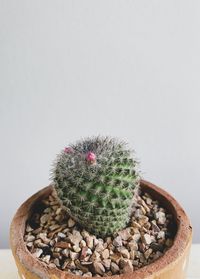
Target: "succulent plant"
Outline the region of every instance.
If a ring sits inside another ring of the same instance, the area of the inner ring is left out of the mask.
[[[112,235],[119,230],[124,228],[129,221],[133,202],[134,193],[139,183],[140,177],[137,167],[137,161],[133,156],[133,151],[128,148],[126,142],[114,138],[97,136],[97,137],[83,139],[67,147],[57,156],[52,173],[53,183],[55,187],[58,197],[69,214],[73,218],[81,225],[94,234],[103,237],[108,235]]]

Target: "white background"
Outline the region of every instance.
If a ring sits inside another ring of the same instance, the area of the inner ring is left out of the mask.
[[[190,217],[194,228],[194,242],[200,242],[200,223],[199,219],[200,205],[200,88],[200,1],[166,1],[72,0],[52,1],[30,0],[0,0],[0,180],[0,248],[8,246],[8,230],[11,219],[18,206],[32,194],[49,183],[49,173],[54,156],[67,144],[82,137],[98,134],[116,136],[128,141],[140,160],[143,177],[165,188],[180,202]]]

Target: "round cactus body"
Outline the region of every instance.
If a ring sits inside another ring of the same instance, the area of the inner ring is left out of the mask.
[[[133,152],[127,148],[127,144],[114,138],[104,137],[94,137],[85,139],[77,142],[67,147],[58,155],[53,171],[53,180],[57,194],[62,203],[65,207],[70,215],[81,225],[94,234],[103,237],[112,234],[125,227],[129,220],[131,209],[133,202],[134,191],[139,182],[139,174],[137,170],[137,162],[133,157]]]

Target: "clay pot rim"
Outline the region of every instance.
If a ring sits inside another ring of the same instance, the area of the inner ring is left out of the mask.
[[[190,244],[192,233],[192,228],[188,217],[185,212],[179,204],[169,193],[157,186],[145,180],[141,180],[140,184],[142,189],[143,190],[150,193],[154,198],[156,195],[161,202],[165,202],[177,221],[177,232],[172,246],[158,259],[154,262],[135,271],[129,273],[100,278],[105,279],[128,279],[134,275],[134,279],[145,278],[158,271],[166,268],[170,264],[175,264],[176,260],[182,256],[185,250]],[[45,264],[33,256],[26,247],[23,237],[24,237],[25,225],[34,204],[42,198],[49,195],[53,191],[53,187],[51,185],[44,188],[33,195],[22,204],[17,211],[12,221],[10,229],[10,244],[12,249],[13,255],[17,257],[22,264],[25,265],[28,270],[34,270],[35,273],[42,278],[51,278],[46,275],[51,274],[63,279],[98,278],[100,277],[83,277],[78,275],[74,275],[70,273],[64,272],[56,268],[50,268]]]

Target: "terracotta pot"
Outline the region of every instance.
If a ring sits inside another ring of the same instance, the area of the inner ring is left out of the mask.
[[[189,254],[192,238],[192,229],[189,220],[184,211],[174,198],[166,192],[158,187],[146,181],[141,181],[141,188],[148,193],[154,198],[160,201],[162,205],[166,207],[169,212],[173,214],[175,222],[175,226],[177,230],[174,242],[171,248],[161,257],[153,263],[146,266],[134,272],[120,275],[116,275],[109,277],[101,277],[107,279],[162,279],[181,279],[186,278],[186,272]],[[25,229],[25,225],[27,220],[37,204],[51,193],[53,188],[48,186],[31,197],[21,205],[14,217],[11,225],[10,234],[10,242],[12,250],[21,278],[26,279],[32,278],[33,279],[77,279],[84,278],[81,276],[73,275],[62,271],[56,268],[52,269],[48,268],[48,266],[32,256],[28,250],[23,239]],[[100,277],[92,277],[96,279]]]

